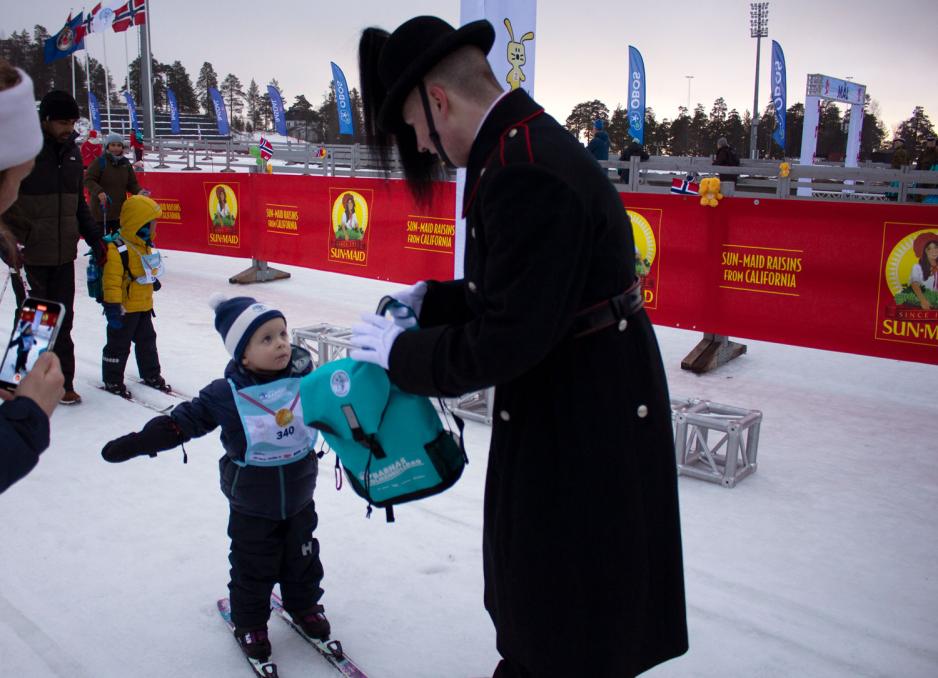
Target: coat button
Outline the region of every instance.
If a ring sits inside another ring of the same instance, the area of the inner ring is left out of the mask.
[[[474,227],[473,226],[470,230],[470,236],[473,238],[477,237],[476,236],[476,231]]]
[[[469,281],[467,287],[468,285],[468,289],[472,292],[476,292],[477,290],[477,286],[473,281]]]
[[[486,168],[482,168],[480,171],[480,178],[483,176],[486,170]]]
[[[639,418],[643,418],[647,417],[648,413],[648,409],[646,405],[642,404],[638,406],[636,413]]]
[[[508,411],[506,410],[501,410],[499,413],[500,418],[504,421],[506,422],[510,420],[510,415]]]
[[[628,325],[627,320],[625,319],[620,319],[617,326],[620,332],[625,331]]]
[[[509,138],[512,138],[516,136],[518,132],[517,128],[512,128],[509,132],[508,134]]]

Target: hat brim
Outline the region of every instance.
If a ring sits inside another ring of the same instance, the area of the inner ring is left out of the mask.
[[[400,74],[393,86],[389,88],[378,114],[377,124],[379,128],[387,133],[394,133],[405,124],[402,117],[402,107],[405,99],[412,89],[417,86],[422,77],[447,55],[464,46],[476,46],[487,55],[495,41],[495,32],[490,22],[483,19],[466,24],[453,32],[435,41]]]

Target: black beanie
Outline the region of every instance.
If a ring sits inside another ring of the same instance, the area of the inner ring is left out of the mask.
[[[47,93],[40,102],[39,111],[40,120],[76,120],[81,117],[78,106],[75,99],[67,92],[60,90],[54,90]]]

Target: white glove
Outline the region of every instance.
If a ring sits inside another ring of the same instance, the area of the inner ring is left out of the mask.
[[[427,289],[427,285],[425,281],[420,281],[410,287],[400,290],[389,295],[402,304],[411,308],[414,316],[419,317],[420,312]]]
[[[395,340],[405,330],[395,320],[375,314],[368,313],[361,316],[363,323],[356,324],[352,329],[353,333],[349,341],[353,346],[358,347],[349,352],[349,356],[356,360],[373,363],[385,369],[389,367],[389,354]]]

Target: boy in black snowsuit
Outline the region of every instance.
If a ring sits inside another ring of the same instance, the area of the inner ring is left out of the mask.
[[[216,294],[209,303],[216,311],[215,325],[232,357],[223,376],[202,389],[197,398],[179,405],[169,414],[151,419],[139,433],[132,433],[105,444],[101,454],[108,462],[122,462],[139,455],[153,456],[221,426],[221,441],[226,451],[219,461],[222,490],[231,505],[228,532],[231,539],[229,588],[232,620],[239,645],[248,657],[266,662],[272,650],[267,635],[271,592],[276,581],[280,583],[284,607],[309,636],[327,639],[331,629],[319,601],[324,591],[320,586],[323,574],[318,541],[312,536],[318,522],[313,498],[319,463],[313,450],[317,433],[304,425],[298,391],[300,378],[312,371],[309,352],[290,344],[284,314],[249,297],[225,298]]]

